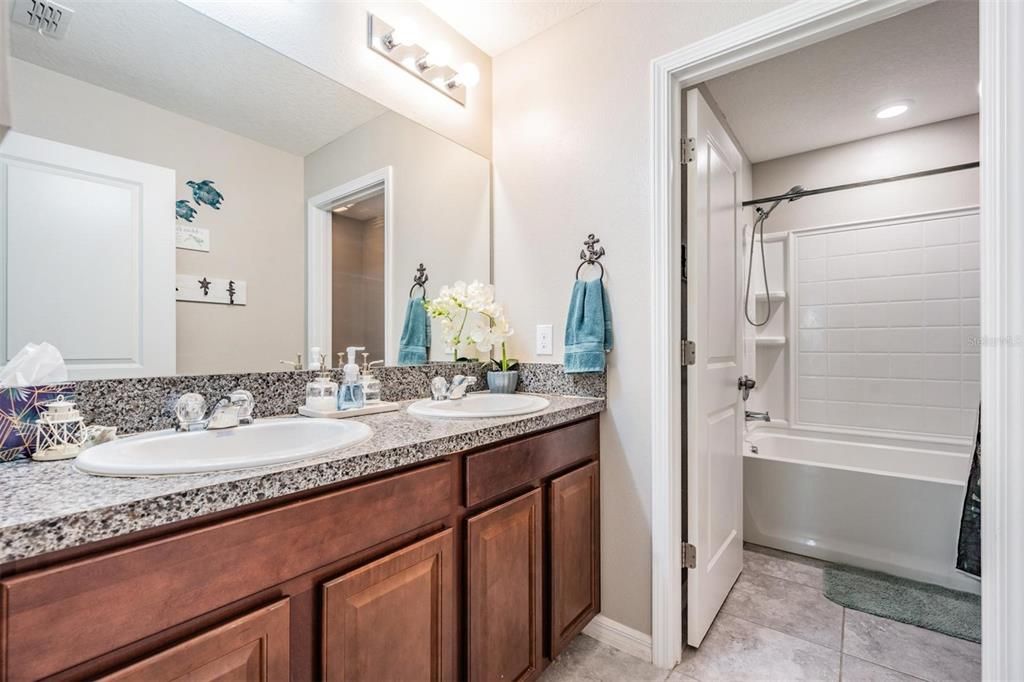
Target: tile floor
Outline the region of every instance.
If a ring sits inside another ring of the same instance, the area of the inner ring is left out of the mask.
[[[744,570],[699,649],[686,648],[681,664],[672,672],[661,670],[581,634],[541,677],[542,682],[631,681],[675,682],[829,680],[872,682],[966,682],[980,679],[980,645],[842,607],[827,600],[822,593],[822,562],[751,545],[745,548]]]

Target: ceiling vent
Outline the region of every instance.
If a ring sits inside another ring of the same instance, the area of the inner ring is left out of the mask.
[[[66,36],[74,10],[70,9],[50,0],[15,0],[12,19],[16,23],[27,27],[51,38],[61,39]]]

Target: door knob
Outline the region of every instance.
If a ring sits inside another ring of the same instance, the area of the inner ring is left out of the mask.
[[[737,387],[742,393],[742,397],[743,401],[747,401],[751,391],[756,385],[756,381],[752,378],[746,375],[745,375],[738,379]]]

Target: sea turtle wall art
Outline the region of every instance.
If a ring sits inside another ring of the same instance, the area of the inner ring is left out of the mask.
[[[193,181],[192,180],[185,182],[192,190],[193,198],[196,203],[200,205],[206,205],[219,211],[220,204],[225,200],[223,194],[213,187],[214,183],[212,180]]]
[[[176,200],[176,217],[190,223],[192,222],[197,213],[196,209],[192,206],[188,200]]]

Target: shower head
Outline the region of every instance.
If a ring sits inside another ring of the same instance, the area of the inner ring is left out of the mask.
[[[804,187],[800,185],[795,185],[784,195],[784,198],[776,200],[767,210],[762,209],[758,209],[763,218],[767,218],[776,207],[781,203],[786,200],[790,202],[798,200],[801,196],[794,196],[787,199],[785,198],[792,194],[796,194],[804,191]]]

